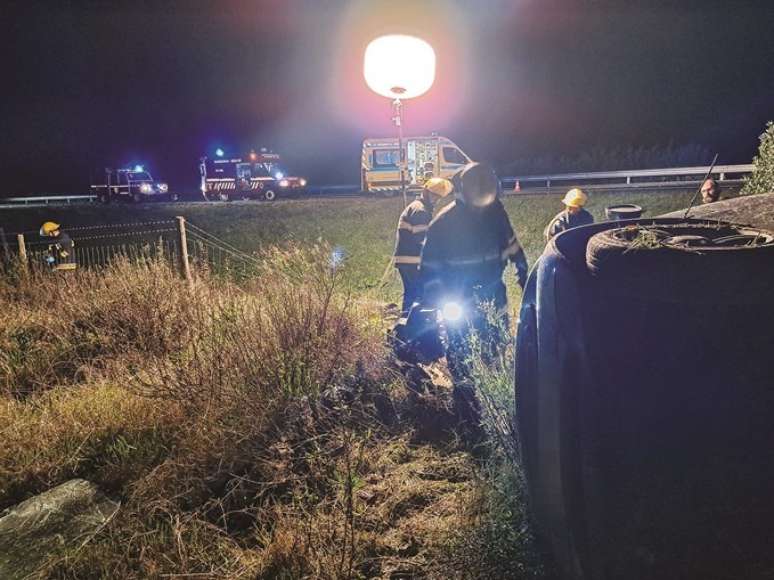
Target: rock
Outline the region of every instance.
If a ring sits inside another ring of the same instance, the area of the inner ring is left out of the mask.
[[[51,557],[67,549],[78,548],[92,538],[94,534],[112,518],[119,508],[119,504],[106,498],[93,483],[80,479],[73,479],[6,510],[0,518],[0,578],[12,580],[24,578],[34,573]]]

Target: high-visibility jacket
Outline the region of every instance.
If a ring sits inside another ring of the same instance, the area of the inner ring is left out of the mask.
[[[442,210],[430,224],[422,254],[420,269],[424,290],[424,298],[429,305],[438,307],[444,298],[463,299],[473,298],[484,301],[494,301],[496,306],[501,307],[507,303],[505,287],[502,280],[502,274],[509,261],[515,264],[519,283],[523,288],[527,275],[527,261],[504,207],[499,199],[489,206],[480,210],[469,208],[457,200]]]
[[[75,259],[75,245],[73,241],[66,232],[60,231],[59,235],[55,237],[55,241],[48,246],[48,255],[53,258],[52,268],[56,270],[71,270],[76,269],[77,265]]]
[[[432,219],[433,205],[428,201],[420,197],[409,204],[402,213],[399,219],[396,244],[394,253],[393,262],[396,267],[403,267],[407,266],[418,268],[423,245],[428,227]]]
[[[547,226],[544,231],[544,236],[547,242],[556,235],[566,230],[576,227],[592,224],[594,221],[593,217],[587,210],[583,209],[574,214],[570,214],[568,210],[566,209],[556,215]]]

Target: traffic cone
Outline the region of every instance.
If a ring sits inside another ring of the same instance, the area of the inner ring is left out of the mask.
[[[514,190],[515,192],[519,192],[521,191],[520,184],[519,180],[516,180]]]

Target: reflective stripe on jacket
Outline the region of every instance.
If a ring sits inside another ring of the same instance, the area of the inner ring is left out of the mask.
[[[418,266],[420,262],[420,257],[425,238],[432,216],[433,206],[419,197],[408,205],[401,214],[398,225],[396,243],[393,261],[396,266],[405,265],[411,265]]]

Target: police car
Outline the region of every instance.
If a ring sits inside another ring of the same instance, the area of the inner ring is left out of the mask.
[[[254,199],[272,201],[279,197],[296,195],[305,191],[307,183],[306,178],[289,176],[281,164],[280,155],[263,149],[258,152],[251,150],[247,155],[227,156],[223,149],[218,148],[214,153],[214,158],[204,157],[200,159],[201,192],[207,201],[229,201],[235,199]]]
[[[169,200],[176,201],[178,198],[177,194],[170,194],[168,183],[154,181],[150,173],[144,170],[143,166],[136,166],[130,169],[105,169],[105,184],[90,185],[91,192],[101,203],[108,203],[115,200],[123,199],[137,203],[153,200]]]

